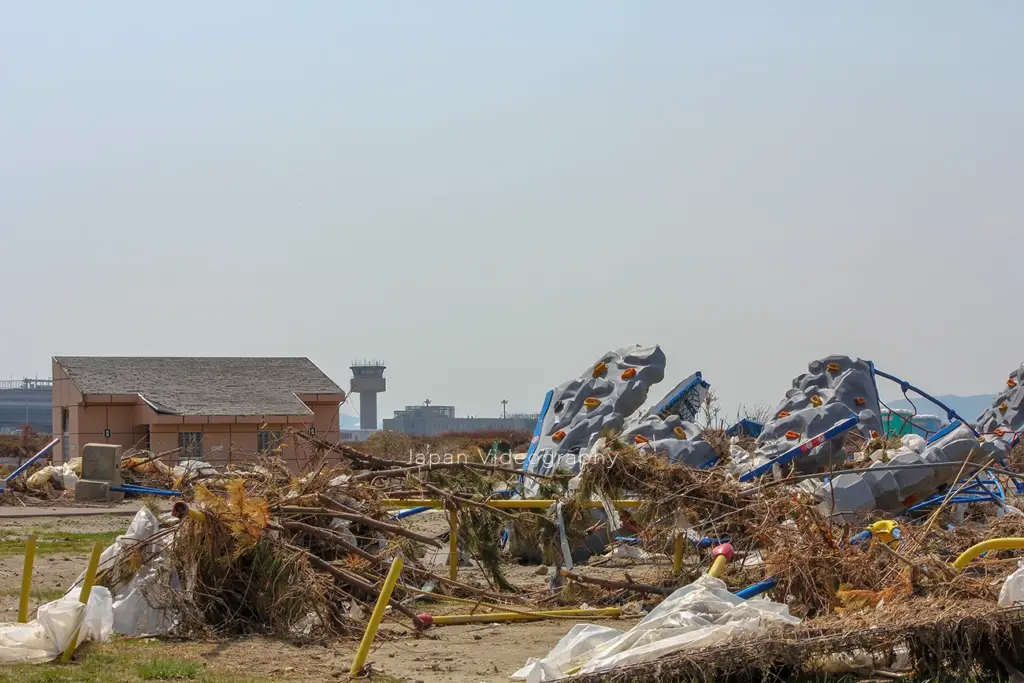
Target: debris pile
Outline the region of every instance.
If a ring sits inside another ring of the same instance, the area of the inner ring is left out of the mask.
[[[579,623],[545,656],[531,661],[513,676],[532,683],[575,675],[580,680],[746,680],[831,673],[888,678],[911,674],[1011,675],[1022,661],[1024,573],[1017,561],[1024,544],[1018,433],[1024,426],[1024,366],[1013,373],[989,410],[972,425],[957,418],[939,433],[885,434],[876,378],[889,378],[869,361],[834,355],[812,362],[765,423],[748,418],[729,430],[699,422],[710,384],[697,372],[644,412],[639,409],[664,373],[665,359],[659,347],[629,347],[605,354],[578,377],[549,391],[535,432],[517,466],[472,442],[430,445],[453,459],[420,461],[410,454],[433,450],[400,435],[380,434],[358,448],[294,433],[309,450],[308,467],[296,473],[279,458],[265,456],[221,469],[160,454],[128,453],[120,464],[124,481],[147,490],[166,489],[174,494],[171,516],[143,509],[129,531],[102,556],[99,584],[109,590],[114,632],[204,637],[262,633],[297,641],[362,636],[395,557],[404,561],[385,616],[389,637],[457,622],[638,617],[622,629]],[[546,565],[539,571],[519,571],[530,562]]]

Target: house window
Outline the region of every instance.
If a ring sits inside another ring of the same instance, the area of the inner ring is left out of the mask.
[[[202,460],[202,432],[179,432],[178,446],[181,450],[179,455],[179,459],[184,460]]]
[[[269,430],[259,430],[257,441],[258,452],[264,454],[277,448],[283,440],[282,432]]]

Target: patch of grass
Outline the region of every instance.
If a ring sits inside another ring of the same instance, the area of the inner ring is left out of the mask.
[[[172,681],[197,679],[202,668],[199,664],[187,661],[171,659],[154,659],[135,668],[140,679],[148,681],[161,681],[168,680]]]
[[[147,681],[168,681],[180,683],[270,683],[264,679],[234,676],[203,665],[191,659],[191,654],[179,658],[176,651],[171,656],[154,657],[154,648],[167,648],[166,643],[147,644],[136,641],[116,640],[111,643],[101,645],[87,644],[77,653],[74,663],[67,665],[52,663],[13,666],[0,668],[0,683],[141,683]]]
[[[36,555],[69,554],[89,554],[97,541],[105,546],[110,545],[116,537],[124,533],[119,531],[97,532],[87,533],[65,532],[41,527],[12,533],[7,531],[0,532],[0,556],[9,555],[24,555],[25,549],[26,537],[33,534],[37,536]]]

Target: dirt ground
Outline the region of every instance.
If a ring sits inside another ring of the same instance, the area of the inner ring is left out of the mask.
[[[542,657],[578,620],[572,619],[532,622],[435,627],[420,635],[388,616],[369,659],[374,671],[394,679],[412,682],[474,683],[480,681],[504,681],[530,657]],[[182,656],[199,660],[217,669],[250,678],[313,683],[346,678],[358,643],[354,641],[299,647],[261,637],[223,642],[204,643],[141,639],[159,649],[161,656]],[[66,517],[62,518],[4,517],[0,508],[0,534],[7,538],[20,538],[20,534],[43,533],[58,537],[62,531],[91,541],[92,535],[122,533],[131,521],[131,516]],[[68,588],[85,568],[89,553],[84,549],[80,552],[58,552],[38,556],[34,573],[30,616],[41,602],[51,600]],[[669,575],[668,557],[649,565],[625,559],[602,560],[595,558],[592,566],[576,567],[581,574],[620,581],[627,574],[636,581],[651,584]],[[16,620],[23,559],[21,551],[11,546],[0,558],[0,616],[4,622]],[[506,571],[510,581],[539,599],[548,595],[548,574],[543,567],[509,564]],[[467,613],[473,606],[459,603],[418,601],[415,610],[435,614]],[[433,532],[444,529],[444,513],[425,513],[415,526]],[[464,564],[459,570],[459,580],[486,587],[480,570]],[[601,620],[606,624],[627,630],[637,619]],[[444,567],[446,559],[442,552],[434,561]]]

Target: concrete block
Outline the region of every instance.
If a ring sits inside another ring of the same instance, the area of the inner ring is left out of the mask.
[[[861,475],[851,473],[836,476],[830,483],[823,483],[817,494],[819,501],[819,510],[825,515],[831,516],[846,522],[852,522],[860,514],[869,512],[876,507],[875,499],[870,488]]]
[[[870,467],[863,475],[864,480],[870,487],[874,496],[877,510],[892,510],[899,509],[904,496],[902,496],[895,476],[892,471],[872,471]],[[884,466],[880,462],[877,466]]]
[[[121,446],[114,444],[85,444],[82,450],[82,478],[100,481],[116,481],[120,483]]]
[[[82,479],[75,485],[75,498],[76,502],[121,503],[124,499],[124,493],[110,490],[111,486],[110,482]]]

